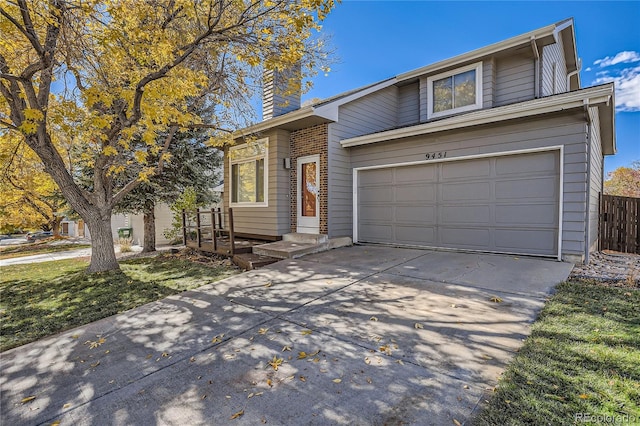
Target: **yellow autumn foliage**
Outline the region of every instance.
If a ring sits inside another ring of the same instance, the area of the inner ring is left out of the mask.
[[[107,238],[107,226],[88,219],[105,215],[129,192],[160,169],[158,161],[166,150],[165,138],[171,129],[187,129],[203,125],[210,130],[212,144],[219,146],[230,141],[228,133],[219,129],[236,129],[252,122],[250,101],[265,68],[280,70],[300,69],[298,77],[304,84],[292,80],[290,90],[308,87],[308,77],[326,66],[327,54],[319,33],[321,22],[335,6],[334,0],[269,0],[261,2],[234,0],[67,0],[60,2],[45,0],[20,0],[0,3],[0,136],[18,135],[35,153],[74,209],[85,218],[94,238]],[[142,142],[150,155],[135,154]],[[197,115],[204,105],[211,111],[204,116]],[[93,265],[101,260],[94,255],[90,270],[100,270]],[[115,266],[115,255],[109,254],[108,264]],[[91,230],[91,226],[104,228],[102,232]]]

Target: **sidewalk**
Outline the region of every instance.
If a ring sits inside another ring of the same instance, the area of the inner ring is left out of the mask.
[[[0,267],[12,265],[44,262],[83,257],[91,257],[91,247],[81,249],[27,256],[13,258],[0,260]],[[131,252],[124,253],[120,253],[118,244],[115,248],[117,258],[136,254],[142,252],[142,247],[135,245],[131,247]],[[183,246],[175,246],[161,245],[156,247],[156,252],[164,251],[173,248],[180,248]]]
[[[80,249],[35,255],[26,256],[0,260],[0,267],[12,265],[23,264],[36,263],[82,257],[86,257],[91,255],[91,248]]]

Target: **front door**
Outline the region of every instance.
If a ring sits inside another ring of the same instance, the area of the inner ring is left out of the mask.
[[[319,176],[320,160],[318,155],[297,158],[297,232],[319,234],[319,183],[320,181]]]

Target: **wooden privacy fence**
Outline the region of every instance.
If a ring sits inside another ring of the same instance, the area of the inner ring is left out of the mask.
[[[640,254],[640,228],[639,224],[640,216],[640,198],[625,197],[608,195],[602,195],[600,206],[599,237],[600,250],[612,250],[620,252]]]

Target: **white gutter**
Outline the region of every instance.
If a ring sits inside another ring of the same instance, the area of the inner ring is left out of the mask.
[[[585,103],[591,106],[612,101],[613,85],[606,85],[552,96],[500,107],[492,108],[459,115],[449,118],[413,126],[376,133],[345,139],[340,142],[342,147],[350,147],[433,133],[526,117],[533,115],[543,114],[584,107]]]
[[[266,130],[298,120],[310,117],[315,115],[313,106],[308,106],[274,118],[264,121],[255,124],[240,130],[236,131],[232,134],[232,138],[236,138],[252,134]]]
[[[582,66],[582,62],[580,58],[578,58],[577,61],[577,65],[576,70],[571,72],[567,74],[566,79],[566,86],[567,90],[570,90],[570,81],[572,76],[580,73]]]
[[[571,18],[559,24],[554,25],[553,36],[556,43],[558,43],[558,41],[559,33],[565,29],[573,25],[573,19]]]
[[[530,40],[531,45],[535,60],[534,63],[535,72],[534,75],[534,89],[535,97],[537,98],[541,96],[540,81],[540,56],[535,38],[532,36]]]

